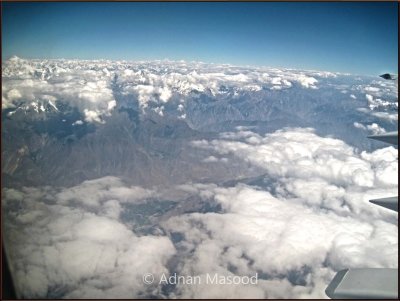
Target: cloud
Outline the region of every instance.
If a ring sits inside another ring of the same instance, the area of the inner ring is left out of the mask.
[[[190,183],[156,191],[129,185],[115,176],[88,181],[71,188],[44,187],[40,188],[4,189],[5,232],[19,289],[25,297],[106,298],[127,298],[156,296],[174,298],[223,298],[239,296],[245,298],[325,298],[324,290],[336,272],[344,268],[367,267],[398,267],[397,214],[367,202],[372,198],[389,196],[397,193],[397,150],[390,146],[373,152],[358,152],[340,140],[318,136],[310,129],[284,129],[263,136],[252,132],[250,128],[241,127],[235,132],[221,134],[219,139],[194,141],[192,147],[209,149],[209,157],[228,154],[237,160],[243,160],[264,170],[263,181],[257,181],[257,185],[239,183],[228,186],[212,184]],[[185,276],[198,276],[205,279],[209,273],[224,276],[259,276],[257,285],[225,285],[203,282],[198,285],[187,285],[180,283],[169,289],[158,284],[148,287],[142,284],[140,277],[149,272],[157,275],[175,273]],[[176,200],[176,209],[158,215],[154,222],[160,231],[158,235],[139,235],[135,224],[121,218],[130,205],[146,204],[147,199]],[[215,209],[189,213],[182,211],[191,199]]]
[[[202,161],[205,162],[217,162],[219,161],[218,158],[217,158],[213,156],[210,156],[206,158]]]
[[[371,131],[373,135],[374,134],[382,134],[386,132],[386,130],[378,125],[377,123],[372,123],[371,125],[367,125],[367,129]]]
[[[122,180],[116,177],[109,176],[98,179],[85,181],[80,185],[69,188],[63,189],[58,193],[55,196],[60,203],[65,205],[72,204],[78,204],[92,208],[98,208],[106,201],[116,199],[121,203],[136,203],[158,194],[154,191],[135,186],[126,186]]]
[[[192,141],[192,147],[204,150],[206,163],[223,162],[227,165],[242,162],[264,174],[256,180],[248,179],[227,184],[188,183],[166,189],[148,189],[131,185],[116,177],[108,177],[87,181],[70,188],[42,187],[4,188],[5,232],[18,289],[25,298],[139,298],[143,297],[216,298],[240,297],[267,298],[324,298],[324,290],[337,270],[347,267],[397,267],[397,215],[370,204],[369,199],[396,195],[398,182],[398,149],[388,147],[371,152],[361,152],[338,139],[318,136],[312,128],[288,128],[264,135],[253,132],[251,127],[238,127],[235,131],[220,134],[217,139]],[[284,70],[269,68],[242,68],[234,66],[179,62],[127,62],[56,60],[45,63],[48,69],[42,67],[43,61],[12,59],[3,66],[3,107],[32,106],[39,111],[43,104],[53,105],[57,109],[60,100],[79,109],[85,122],[102,123],[117,106],[112,87],[116,87],[130,101],[137,100],[142,111],[153,110],[164,116],[172,112],[186,118],[186,99],[202,93],[214,100],[225,97],[232,99],[248,92],[257,93],[263,89],[271,93],[299,87],[308,93],[324,87],[328,78],[334,87],[342,91],[343,87],[333,80],[342,81],[345,75],[313,71]],[[146,273],[162,274],[175,271],[182,275],[199,275],[204,278],[208,274],[252,276],[256,273],[260,275],[258,285],[223,286],[203,283],[199,286],[178,285],[173,288],[143,285],[141,277]],[[396,92],[391,84],[375,83],[346,85],[346,91],[359,100],[367,98],[374,109],[385,107]],[[136,208],[152,209],[148,201],[176,201],[176,207],[153,216]],[[151,224],[157,231],[143,234],[142,225],[132,220],[131,212],[142,218],[151,218]],[[359,108],[361,112],[393,121],[397,121],[397,114]],[[374,132],[385,131],[376,122],[369,125],[354,123],[355,127]],[[168,110],[175,101],[177,110]],[[75,125],[84,123],[79,119]]]
[[[99,115],[99,112],[97,111],[93,111],[86,109],[84,109],[83,114],[84,112],[85,120],[85,121],[90,122],[95,122],[102,123],[102,121]]]
[[[158,115],[163,116],[164,116],[164,108],[165,110],[164,106],[160,106],[162,107],[157,107],[153,109],[155,113],[156,112]]]
[[[169,188],[169,192],[150,190],[128,185],[119,178],[109,177],[88,181],[74,187],[60,189],[51,187],[14,189],[4,189],[5,226],[19,288],[25,297],[44,297],[129,298],[154,295],[182,298],[225,298],[229,297],[258,298],[325,298],[324,290],[336,271],[344,268],[367,267],[397,267],[397,219],[395,214],[368,203],[369,198],[388,196],[397,192],[397,150],[387,147],[371,153],[363,152],[359,153],[341,141],[317,136],[309,129],[287,129],[263,136],[252,134],[249,128],[238,128],[237,132],[221,134],[220,140],[194,142],[195,147],[206,147],[218,153],[229,152],[238,159],[262,166],[267,173],[264,177],[266,186],[260,187],[242,184],[226,187],[210,184],[187,184]],[[159,218],[159,225],[168,236],[140,235],[120,218],[127,204],[143,204],[148,198],[156,197],[162,200],[174,198],[179,202],[198,196],[203,202],[221,206],[217,212],[173,214],[166,218]],[[139,278],[148,271],[157,275],[174,271],[182,275],[199,275],[204,280],[207,274],[251,276],[259,273],[258,285],[223,286],[204,282],[200,285],[178,285],[166,295],[160,286],[145,287]],[[331,169],[323,169],[319,161],[325,162]],[[177,233],[181,234],[180,239],[175,239]],[[173,264],[166,264],[174,257]]]
[[[57,60],[44,62],[39,60],[27,60],[19,59],[17,60],[8,60],[3,67],[2,73],[4,84],[4,88],[2,92],[3,108],[15,107],[16,102],[32,102],[53,105],[58,101],[65,102],[79,109],[85,116],[86,121],[91,122],[101,122],[101,116],[108,116],[116,104],[111,87],[111,74],[100,69],[96,70],[92,70],[93,67],[85,61],[73,61]]]
[[[375,135],[376,134],[381,134],[386,133],[386,130],[382,127],[377,124],[378,123],[373,123],[369,125],[366,125],[366,126],[360,123],[356,122],[354,122],[354,127],[364,130],[369,131],[371,134]]]
[[[378,118],[389,121],[390,122],[394,122],[398,121],[398,113],[380,112],[376,111],[372,111],[368,109],[364,108],[358,108],[357,110],[366,114],[371,115]]]
[[[316,88],[315,84],[319,81],[315,79],[316,78],[305,76],[307,75],[301,74],[301,75],[297,77],[297,81],[303,86],[307,88],[311,88],[315,89]]]
[[[363,152],[359,153],[340,140],[319,137],[310,129],[285,129],[261,137],[254,133],[258,143],[245,142],[251,134],[245,131],[222,134],[220,140],[204,141],[195,141],[193,146],[209,149],[219,154],[231,153],[239,160],[244,160],[261,167],[267,172],[264,180],[271,184],[262,188],[240,184],[230,188],[210,186],[198,189],[207,191],[209,199],[221,205],[222,213],[193,214],[172,218],[166,222],[166,229],[183,233],[185,238],[177,247],[187,251],[181,274],[201,274],[210,271],[225,274],[251,275],[257,272],[263,275],[257,288],[263,291],[260,298],[276,298],[325,297],[324,290],[336,271],[345,268],[368,267],[397,267],[397,219],[396,214],[372,205],[367,200],[397,194],[397,150],[390,146],[371,153]],[[221,297],[225,294],[215,288],[205,287],[201,289],[181,286],[178,291],[185,297]],[[270,289],[274,280],[285,291]],[[241,292],[247,292],[246,287],[240,287]]]
[[[20,92],[16,89],[12,89],[8,91],[7,95],[7,99],[11,101],[13,101],[13,100],[22,98],[22,96]]]
[[[140,107],[144,110],[152,103],[157,105],[169,102],[177,96],[187,96],[195,91],[209,94],[214,97],[230,94],[237,95],[238,92],[255,92],[260,91],[264,88],[279,89],[287,89],[292,87],[294,83],[298,83],[301,87],[315,89],[318,83],[318,78],[337,76],[328,72],[321,72],[273,69],[274,68],[243,68],[225,65],[163,61],[143,62],[64,60],[31,60],[18,58],[5,61],[2,68],[3,84],[3,108],[10,108],[16,105],[16,101],[44,101],[43,96],[47,95],[53,98],[53,102],[59,101],[66,102],[77,108],[84,114],[86,109],[86,122],[101,122],[103,116],[109,115],[116,106],[112,87],[116,84],[120,87],[122,95],[131,95],[138,99]]]
[[[380,90],[379,88],[375,87],[368,86],[363,90],[370,92],[379,92]]]
[[[228,162],[228,159],[223,157],[221,158],[217,158],[213,156],[210,156],[206,158],[202,161],[206,163],[221,162],[226,162],[224,163]]]
[[[186,102],[204,95],[214,100],[235,99],[249,93],[255,95],[269,92],[279,93],[289,89],[304,89],[306,94],[313,90],[337,89],[341,91],[346,90],[352,99],[367,99],[369,107],[374,110],[379,109],[398,108],[396,84],[367,78],[360,81],[349,75],[336,73],[307,70],[282,69],[261,67],[257,68],[202,63],[198,62],[164,61],[135,62],[98,60],[94,61],[76,60],[28,60],[16,58],[3,62],[2,71],[3,84],[2,101],[3,109],[25,108],[34,101],[39,108],[51,102],[58,107],[58,102],[67,103],[81,112],[86,122],[97,123],[104,123],[109,115],[120,105],[117,100],[121,94],[126,102],[138,104],[142,114],[160,107],[167,103],[176,106],[176,110],[159,111],[160,115],[174,114],[176,118],[185,119],[192,117],[185,112],[176,113],[180,101]]]
[[[82,120],[78,120],[76,121],[71,125],[82,125],[83,123],[83,121]]]
[[[278,199],[268,192],[249,186],[240,184],[232,188],[210,187],[205,188],[215,201],[222,206],[222,213],[196,213],[172,218],[166,222],[165,227],[170,231],[184,234],[184,240],[177,245],[178,251],[183,258],[179,273],[185,275],[204,275],[208,273],[217,273],[221,275],[253,275],[258,272],[261,276],[257,286],[239,285],[227,288],[210,284],[199,286],[178,285],[176,295],[183,298],[227,297],[234,296],[261,298],[285,298],[314,297],[325,298],[324,290],[336,271],[343,268],[366,266],[375,267],[397,267],[397,226],[381,221],[362,220],[344,215],[339,215],[332,211],[324,211],[320,209],[314,209],[306,204],[283,198]],[[379,250],[385,248],[385,255]]]
[[[388,101],[383,100],[379,98],[375,98],[371,95],[370,94],[366,94],[366,100],[367,98],[369,108],[372,110],[379,108],[382,108],[389,107],[394,105],[399,106],[395,103]]]
[[[27,298],[135,298],[157,292],[157,286],[144,286],[142,276],[146,273],[152,273],[156,276],[169,271],[166,267],[167,262],[176,251],[172,243],[166,236],[138,236],[134,230],[120,220],[120,214],[123,209],[123,204],[131,203],[149,196],[149,191],[124,185],[119,178],[107,177],[97,180],[87,181],[80,185],[60,191],[54,188],[24,188],[20,191],[4,188],[4,196],[3,208],[7,213],[5,220],[6,238],[9,257],[15,277],[15,285],[21,296]]]
[[[380,180],[380,170],[359,154],[354,149],[338,139],[324,138],[317,136],[312,129],[303,129],[297,128],[277,131],[260,138],[258,134],[253,134],[254,139],[251,143],[244,141],[232,141],[224,139],[208,141],[203,140],[192,142],[193,146],[212,150],[221,155],[232,154],[241,159],[254,165],[265,169],[271,176],[305,178],[317,177],[341,186],[358,185],[362,187],[374,187]],[[247,136],[249,140],[251,133],[244,131],[220,135],[222,138]],[[395,155],[398,151],[391,147],[387,150]],[[397,159],[391,162],[393,167],[397,166]]]

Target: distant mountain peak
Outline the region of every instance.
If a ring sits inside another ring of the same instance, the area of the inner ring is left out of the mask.
[[[9,60],[11,62],[17,62],[22,61],[24,60],[19,57],[15,55],[14,55],[10,57]]]

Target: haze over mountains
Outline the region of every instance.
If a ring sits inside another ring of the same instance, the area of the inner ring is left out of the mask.
[[[339,138],[360,149],[372,150],[382,145],[365,139],[366,134],[396,129],[397,115],[396,87],[393,83],[377,79],[363,78],[326,72],[250,68],[167,61],[143,63],[56,60],[52,61],[25,60],[14,57],[3,64],[3,172],[10,180],[24,183],[69,185],[79,183],[83,180],[109,175],[127,176],[135,183],[146,185],[169,183],[179,183],[188,179],[198,180],[206,178],[213,181],[225,174],[228,179],[236,178],[234,171],[224,164],[212,170],[203,167],[202,157],[190,145],[191,139],[216,138],[220,132],[233,131],[238,126],[251,126],[252,130],[261,134],[287,127],[311,127],[316,129],[317,134]]]
[[[28,298],[68,298],[211,297],[222,298],[237,297],[269,298],[324,297],[323,291],[336,271],[346,267],[398,267],[397,216],[368,204],[368,199],[395,195],[398,183],[397,148],[367,139],[366,135],[395,130],[398,124],[398,82],[369,77],[318,71],[247,67],[178,61],[128,62],[124,61],[30,60],[13,57],[2,64],[2,143],[3,209],[10,259],[20,294]],[[185,275],[203,275],[214,272],[223,275],[259,275],[259,284],[255,286],[238,285],[227,289],[220,286],[144,285],[141,276],[150,272],[158,279],[163,272]]]

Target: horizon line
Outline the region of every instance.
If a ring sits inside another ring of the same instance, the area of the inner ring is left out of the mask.
[[[180,63],[194,63],[198,64],[211,65],[235,67],[244,68],[244,67],[256,69],[277,69],[301,71],[318,72],[325,72],[337,74],[342,75],[363,76],[372,77],[379,76],[376,74],[364,74],[354,73],[346,71],[332,71],[319,69],[309,68],[298,68],[279,66],[256,65],[252,64],[237,64],[227,63],[209,62],[198,60],[172,59],[167,58],[159,59],[119,59],[97,58],[90,59],[78,58],[67,58],[63,57],[59,58],[27,58],[16,55],[11,55],[7,57],[9,58],[2,59],[2,63],[11,59],[16,58],[21,60],[32,61],[48,60],[59,61],[65,60],[74,61],[106,61],[115,62],[138,63],[165,62]]]

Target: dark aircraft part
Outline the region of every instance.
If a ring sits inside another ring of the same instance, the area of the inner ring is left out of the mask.
[[[379,76],[387,80],[393,80],[397,79],[397,76],[392,74],[386,73]]]
[[[368,138],[377,140],[395,145],[398,145],[398,133],[397,131],[395,132],[389,132],[384,134],[368,136]]]
[[[398,269],[380,268],[361,268],[359,269],[346,269],[338,272],[325,291],[325,292],[329,298],[336,299],[398,299]]]
[[[379,206],[381,206],[394,211],[398,212],[398,197],[387,197],[389,198],[385,198],[370,200],[370,202]]]
[[[3,300],[8,299],[8,300],[17,298],[16,295],[12,277],[9,267],[8,262],[5,251],[4,250],[4,246],[2,246],[2,276],[2,288],[1,299]]]

